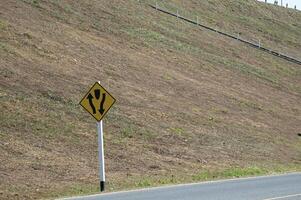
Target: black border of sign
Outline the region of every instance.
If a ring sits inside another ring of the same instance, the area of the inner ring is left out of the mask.
[[[82,99],[79,104],[91,115],[92,115],[94,119],[95,119],[97,120],[96,121],[100,122],[104,117],[113,105],[115,104],[116,100],[101,84],[97,82],[95,82],[95,84],[91,87],[90,88],[87,93],[86,93]],[[96,119],[97,118],[92,114],[91,114],[89,110],[84,107],[81,103],[90,92],[92,88],[96,85],[98,84],[106,93],[107,93],[112,97],[114,101],[113,102],[112,104],[102,116],[100,119],[101,120]]]

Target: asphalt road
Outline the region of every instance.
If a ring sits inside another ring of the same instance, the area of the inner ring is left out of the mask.
[[[69,200],[301,200],[301,173],[286,174],[288,175],[270,176],[249,178],[235,179],[230,180],[216,181],[192,184],[171,186],[154,188],[132,191],[102,194],[82,197],[66,198]]]

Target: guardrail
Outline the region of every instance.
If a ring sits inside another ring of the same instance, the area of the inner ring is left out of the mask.
[[[264,47],[261,45],[241,38],[225,32],[221,31],[218,30],[202,24],[197,20],[197,21],[192,20],[182,16],[181,17],[177,11],[177,13],[173,13],[167,10],[165,10],[161,8],[157,5],[156,6],[152,5],[148,5],[152,8],[163,13],[170,15],[187,22],[201,27],[206,29],[217,33],[233,39],[237,40],[246,44],[252,47],[263,51],[272,55],[283,59],[290,62],[301,65],[301,60],[297,59],[287,55],[281,53],[271,49]]]

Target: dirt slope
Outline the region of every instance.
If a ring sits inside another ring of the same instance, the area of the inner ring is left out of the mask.
[[[197,181],[206,178],[199,175],[207,171],[252,168],[256,173],[276,171],[280,168],[301,170],[301,140],[297,134],[301,132],[301,67],[248,47],[238,42],[198,28],[157,12],[147,5],[152,1],[122,0],[85,0],[81,1],[63,0],[1,0],[0,7],[0,199],[13,199],[45,198],[71,194],[95,192],[98,184],[97,139],[94,120],[77,104],[90,86],[99,79],[118,101],[105,120],[105,151],[108,189],[113,190],[187,181]],[[287,52],[296,57],[301,57],[301,12],[264,4],[251,0],[242,1],[234,0],[223,2],[216,0],[200,1],[194,0],[186,1],[172,0],[159,5],[192,17],[198,15],[203,23],[230,32],[239,32],[242,37],[259,38],[270,47]]]

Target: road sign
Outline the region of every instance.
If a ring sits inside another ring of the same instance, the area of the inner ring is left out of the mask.
[[[96,82],[90,89],[80,102],[80,105],[88,112],[98,121],[97,123],[98,143],[99,161],[100,167],[99,165],[100,185],[100,190],[101,192],[105,190],[105,173],[104,152],[103,131],[103,125],[102,120],[103,118],[115,102],[116,101],[114,97],[103,88],[100,84],[100,82]]]
[[[114,97],[97,82],[91,87],[91,88],[88,92],[83,98],[80,103],[81,106],[95,118],[98,122],[101,121],[106,114],[115,102],[116,101]]]

